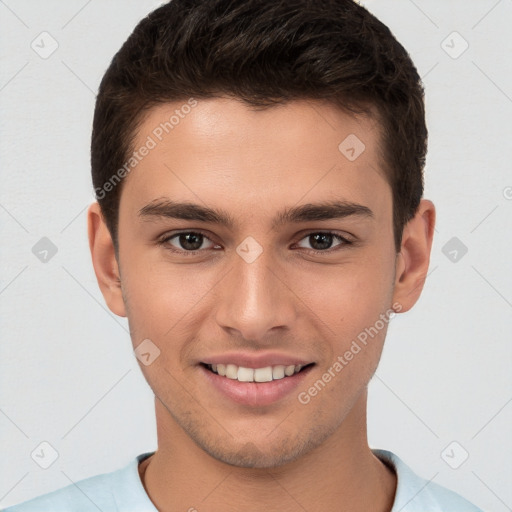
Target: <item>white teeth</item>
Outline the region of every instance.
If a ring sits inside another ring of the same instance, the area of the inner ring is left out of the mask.
[[[239,381],[244,382],[253,382],[254,380],[254,373],[255,373],[254,369],[242,367],[238,367],[238,369],[237,376]]]
[[[273,377],[273,373],[271,365],[267,367],[256,369],[254,371],[254,381],[259,382],[267,382],[272,381]]]
[[[237,380],[241,382],[268,382],[281,379],[287,376],[289,377],[300,371],[304,367],[301,365],[290,365],[286,366],[282,365],[269,366],[255,369],[239,366],[232,364],[212,364],[208,367],[214,372],[221,376],[223,376],[233,380]]]
[[[276,380],[281,379],[285,377],[285,366],[283,365],[277,365],[279,366],[274,366],[272,369],[272,376],[273,380]]]
[[[285,374],[286,376],[290,376],[294,374],[295,372],[295,367],[294,365],[290,365],[285,367]]]
[[[238,368],[236,365],[232,364],[227,364],[226,367],[226,377],[231,379],[236,380],[238,376],[237,377],[238,372]]]

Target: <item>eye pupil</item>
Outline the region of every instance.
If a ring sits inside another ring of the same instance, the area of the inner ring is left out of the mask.
[[[315,241],[311,245],[315,250],[328,249],[332,244],[332,240],[333,236],[331,234],[327,233],[317,233],[309,236]],[[320,237],[320,245],[319,248],[317,242]],[[316,247],[314,246],[317,245]]]
[[[179,235],[179,241],[181,245],[184,249],[192,250],[197,250],[201,247],[202,243],[202,235],[195,233],[185,233]]]

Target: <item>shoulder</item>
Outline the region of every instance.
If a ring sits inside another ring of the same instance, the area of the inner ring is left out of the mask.
[[[92,511],[97,512],[99,508],[105,512],[115,511],[116,509],[112,496],[109,492],[111,476],[110,472],[88,478],[54,491],[37,497],[17,505],[5,509],[4,512],[66,512],[78,510],[86,512]]]
[[[413,472],[398,456],[391,452],[384,450],[372,450],[375,455],[386,464],[394,468],[397,476],[397,486],[394,504],[391,512],[424,512],[427,510],[430,512],[484,512],[458,494],[440,485],[422,478]]]
[[[132,510],[132,505],[136,510],[153,512],[155,510],[145,492],[138,474],[138,463],[149,454],[142,454],[120,469],[109,473],[105,473],[84,479],[57,490],[37,497],[17,505],[4,509],[3,512],[99,512],[115,512]]]

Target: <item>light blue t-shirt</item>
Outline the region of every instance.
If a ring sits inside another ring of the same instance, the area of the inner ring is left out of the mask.
[[[76,483],[3,510],[5,512],[99,512],[158,512],[146,493],[139,476],[137,465],[154,452],[147,452],[138,456],[124,467],[116,471],[87,478]],[[456,493],[418,476],[397,456],[391,452],[383,450],[372,450],[377,457],[395,470],[397,477],[397,487],[392,512],[484,512]]]

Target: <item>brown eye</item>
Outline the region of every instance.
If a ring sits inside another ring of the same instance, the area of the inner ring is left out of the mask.
[[[305,236],[302,240],[307,240],[311,247],[311,250],[317,252],[330,252],[329,250],[333,247],[333,241],[338,239],[339,243],[334,246],[335,248],[340,246],[349,245],[352,243],[345,238],[341,236],[331,232],[312,232]]]
[[[178,252],[193,252],[201,250],[205,240],[211,241],[202,233],[194,232],[182,232],[164,238],[160,243],[171,246],[171,250]]]

